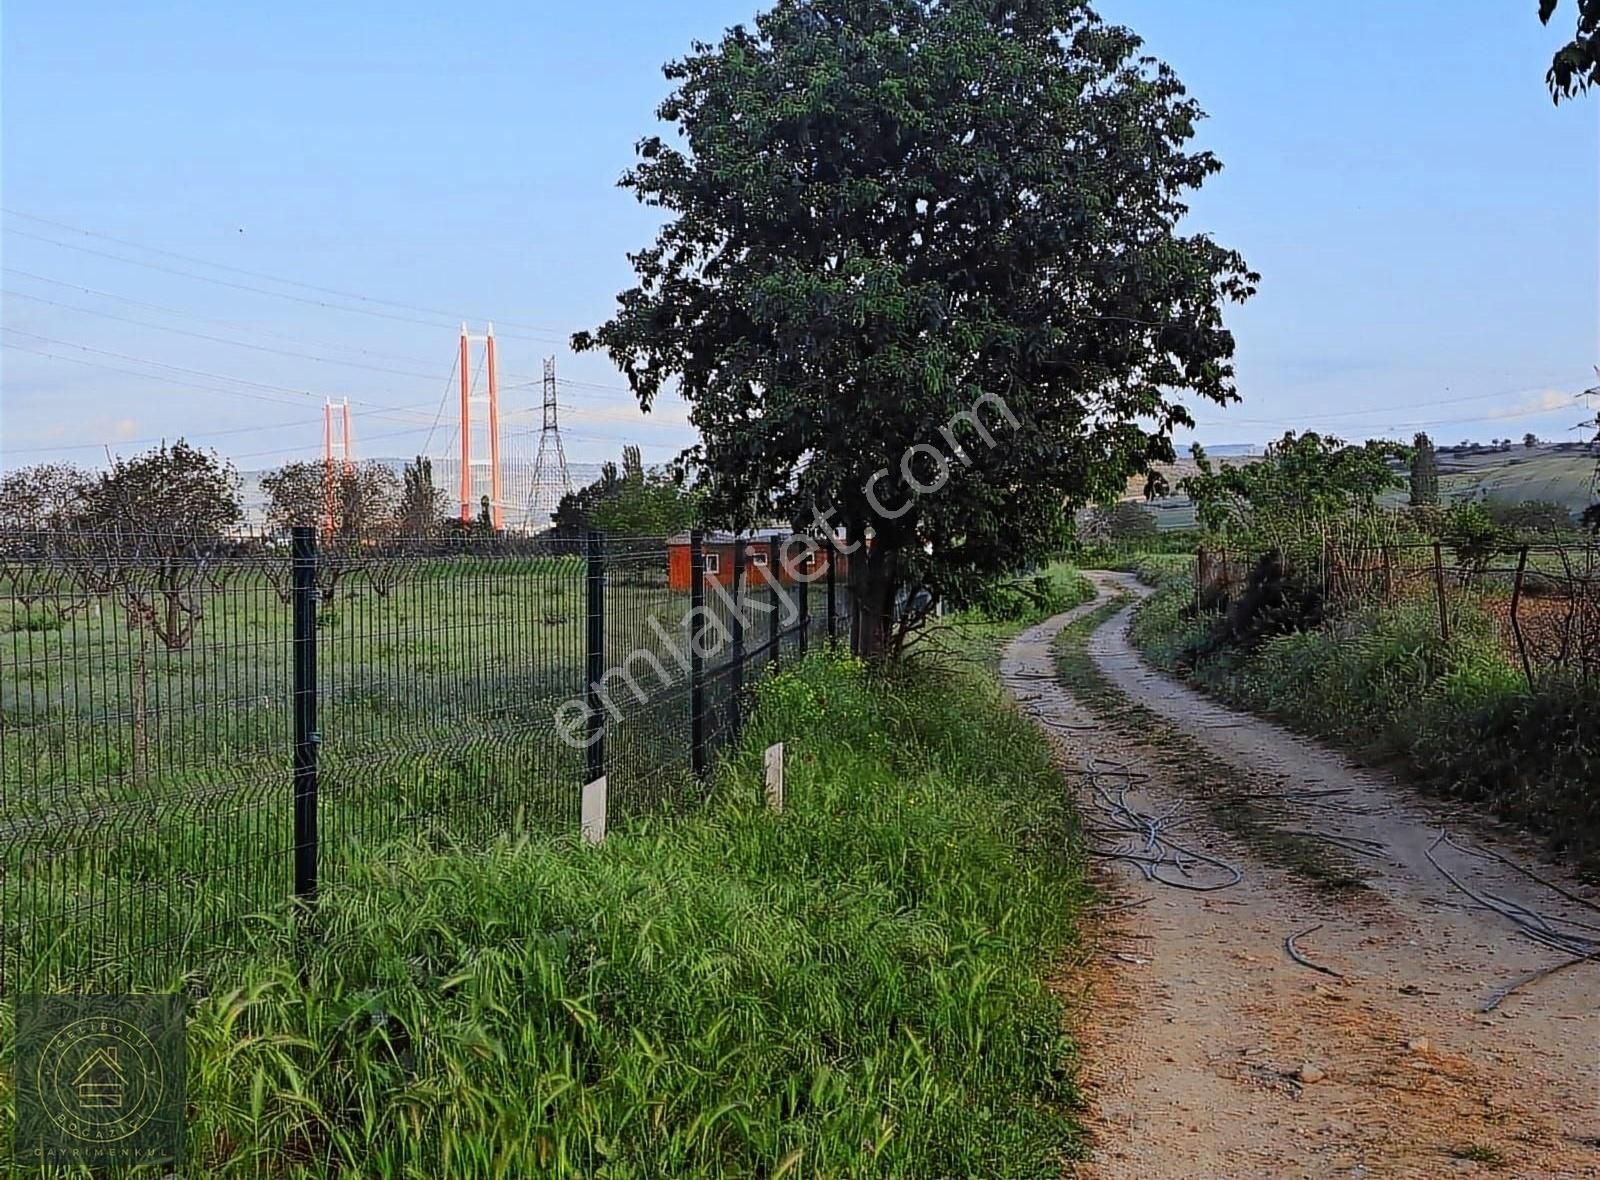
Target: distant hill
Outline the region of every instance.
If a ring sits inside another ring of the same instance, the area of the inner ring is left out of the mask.
[[[1462,452],[1454,449],[1439,451],[1440,493],[1443,500],[1474,498],[1497,502],[1554,501],[1577,513],[1592,503],[1591,487],[1595,471],[1596,455],[1584,444],[1542,444],[1529,449],[1517,444],[1507,451]]]
[[[1439,449],[1440,495],[1445,502],[1468,499],[1505,503],[1543,500],[1558,503],[1577,515],[1593,502],[1592,483],[1595,474],[1596,452],[1586,443],[1541,444],[1529,449],[1518,443],[1506,451],[1487,447]],[[1143,480],[1132,480],[1123,499],[1143,501],[1155,514],[1162,530],[1195,528],[1193,504],[1183,495],[1174,495],[1147,502],[1143,498]],[[1206,446],[1207,454],[1223,463],[1243,463],[1260,456],[1260,448],[1245,445]],[[1194,463],[1185,455],[1177,463],[1158,467],[1171,486],[1195,471]],[[1391,502],[1404,503],[1408,494],[1403,490],[1391,494]]]

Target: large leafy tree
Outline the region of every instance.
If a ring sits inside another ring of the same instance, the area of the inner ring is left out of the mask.
[[[85,591],[112,595],[123,608],[128,625],[138,635],[135,712],[142,718],[146,646],[151,635],[170,651],[188,646],[203,618],[208,589],[227,574],[225,551],[243,515],[239,476],[232,465],[215,454],[179,440],[131,457],[120,457],[87,488],[76,516],[79,527],[67,544],[68,562]]]
[[[72,525],[81,511],[86,494],[93,481],[89,473],[72,464],[39,464],[14,470],[0,476],[0,531],[33,531],[57,529]]]
[[[292,461],[261,477],[261,487],[267,498],[267,522],[273,529],[286,530],[296,526],[321,528],[317,578],[323,604],[332,604],[346,575],[363,568],[373,589],[384,596],[392,589],[405,565],[402,561],[367,561],[371,546],[393,541],[397,535],[428,535],[407,533],[402,511],[419,512],[420,502],[403,502],[401,478],[384,462],[372,460],[336,465],[313,461]],[[290,567],[282,564],[274,569],[278,593],[286,599],[291,592]],[[420,488],[408,482],[408,494],[416,494]]]
[[[132,646],[131,711],[134,777],[142,779],[147,767],[147,691],[154,641],[170,652],[188,647],[202,623],[210,592],[237,568],[225,560],[243,515],[239,475],[230,462],[179,439],[131,457],[119,457],[87,487],[75,516],[80,527],[69,536],[62,554],[81,588],[92,595],[108,595],[121,606],[126,625],[136,639]]]
[[[94,477],[75,465],[46,463],[16,469],[0,476],[0,581],[6,596],[28,609],[41,602],[50,602],[58,614],[69,613],[84,601],[61,592],[70,583],[59,563],[44,559],[60,550],[63,530],[75,526]]]
[[[78,519],[91,530],[116,531],[130,538],[139,536],[176,538],[174,545],[217,541],[237,526],[243,517],[239,476],[233,466],[213,452],[194,447],[181,438],[130,458],[120,457],[86,489]]]
[[[1553,99],[1558,102],[1574,96],[1600,81],[1600,0],[1576,0],[1577,24],[1575,36],[1554,55],[1547,79]],[[1539,11],[1541,21],[1548,24],[1559,7],[1560,0],[1540,0]]]
[[[1141,55],[1138,37],[1103,22],[1080,0],[782,0],[767,13],[665,67],[674,89],[657,114],[678,131],[677,145],[650,136],[621,183],[668,217],[655,242],[631,256],[639,284],[620,294],[617,316],[573,347],[608,351],[647,410],[674,379],[703,441],[686,456],[701,468],[709,520],[737,526],[772,516],[842,528],[852,546],[873,539],[850,563],[855,603],[864,613],[869,651],[890,640],[894,603],[963,591],[975,580],[1032,564],[1063,538],[1072,509],[1115,494],[1130,476],[1172,457],[1171,430],[1191,423],[1185,397],[1224,402],[1235,397],[1224,302],[1248,296],[1256,279],[1237,253],[1178,229],[1187,196],[1221,165],[1189,146],[1200,111],[1168,66]]]
[[[388,534],[395,526],[401,505],[401,482],[391,467],[376,460],[336,465],[330,470],[324,462],[293,461],[262,477],[261,486],[268,499],[267,520],[275,528],[326,525],[331,503],[331,539],[354,540]]]

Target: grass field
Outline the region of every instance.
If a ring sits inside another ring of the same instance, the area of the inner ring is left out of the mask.
[[[209,951],[232,940],[238,920],[291,892],[293,851],[292,613],[274,578],[244,562],[205,590],[192,639],[172,649],[130,622],[122,598],[35,597],[13,567],[9,597],[0,598],[0,938],[0,991],[74,979],[157,984],[212,961]],[[586,756],[558,734],[557,709],[584,694],[586,575],[581,560],[460,557],[409,562],[392,586],[352,573],[320,607],[318,618],[319,832],[324,879],[336,878],[360,849],[401,836],[478,840],[511,830],[559,830],[574,825]],[[614,823],[673,803],[686,788],[690,731],[687,673],[670,649],[690,603],[666,587],[664,563],[655,555],[613,561],[605,594],[606,669],[636,656],[628,668],[649,695],[641,702],[618,683],[606,746]],[[714,742],[729,726],[729,680],[720,676],[708,686]]]
[[[1440,455],[1440,493],[1445,501],[1473,498],[1502,503],[1540,500],[1557,502],[1577,514],[1593,502],[1592,486],[1595,470],[1595,456],[1576,451],[1559,451],[1546,447],[1527,449],[1519,445],[1507,452],[1483,455]]]
[[[1039,732],[1003,702],[985,667],[1005,627],[953,631],[941,654],[893,679],[872,679],[852,660],[822,656],[760,685],[757,713],[698,808],[678,818],[645,817],[595,851],[567,837],[529,831],[475,847],[412,839],[359,855],[322,897],[316,938],[303,942],[281,918],[243,925],[248,952],[197,1006],[190,1023],[190,1164],[197,1174],[219,1177],[603,1176],[621,1180],[677,1176],[1055,1178],[1077,1145],[1072,1047],[1062,1032],[1063,1008],[1045,983],[1072,946],[1085,890],[1065,788]],[[778,817],[761,805],[761,750],[778,739],[787,745],[786,811]],[[0,1151],[13,1105],[0,1093]]]

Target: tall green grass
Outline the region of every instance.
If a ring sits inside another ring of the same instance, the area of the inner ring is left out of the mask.
[[[1500,639],[1495,618],[1469,601],[1463,604],[1448,640],[1440,638],[1436,604],[1425,598],[1356,611],[1317,628],[1276,636],[1250,648],[1202,643],[1215,633],[1215,619],[1191,616],[1192,582],[1178,577],[1144,603],[1134,615],[1131,637],[1153,661],[1240,706],[1278,718],[1296,728],[1382,758],[1399,758],[1423,783],[1442,793],[1480,803],[1504,817],[1546,835],[1589,873],[1600,873],[1600,748],[1600,688],[1549,677],[1533,692]]]
[[[1095,597],[1093,586],[1074,564],[1056,560],[1032,575],[989,583],[961,612],[966,623],[1027,624],[1072,608]]]
[[[1162,588],[1182,583],[1191,585],[1195,566],[1195,557],[1192,549],[1186,553],[1147,553],[1130,555],[1111,568],[1133,573],[1139,581],[1151,587]]]
[[[568,839],[524,837],[481,848],[385,848],[324,895],[315,929],[306,940],[286,922],[263,922],[235,982],[198,1000],[190,1028],[189,1174],[213,1177],[919,1177],[1055,1177],[1075,1147],[1073,1053],[1046,978],[1072,943],[1084,887],[1064,786],[1039,735],[981,675],[912,670],[885,681],[844,657],[822,655],[764,682],[743,744],[718,773],[705,806],[682,820],[643,819],[595,850]],[[787,811],[776,816],[761,804],[760,751],[778,739],[787,744]],[[11,1096],[0,1093],[0,1154],[9,1150]]]

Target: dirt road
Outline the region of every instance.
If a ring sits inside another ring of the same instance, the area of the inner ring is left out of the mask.
[[[1239,883],[1204,893],[1148,881],[1140,864],[1103,859],[1109,899],[1084,976],[1061,981],[1078,1006],[1095,1157],[1072,1174],[1106,1180],[1224,1180],[1265,1177],[1600,1177],[1600,962],[1577,965],[1520,988],[1486,1011],[1497,990],[1562,959],[1449,881],[1551,921],[1600,924],[1598,913],[1484,855],[1490,849],[1582,897],[1593,897],[1511,832],[1418,796],[1407,787],[1268,723],[1233,712],[1149,669],[1124,638],[1129,606],[1062,653],[1051,650],[1059,632],[1097,608],[1093,603],[1022,633],[1005,651],[1001,675],[1014,695],[1050,734],[1078,786],[1090,824],[1107,815],[1107,800],[1125,799],[1137,814],[1181,819],[1182,869],[1156,872],[1186,885]],[[1145,593],[1130,577],[1096,574],[1100,595]],[[1326,972],[1293,960],[1284,940],[1295,933],[1297,953]],[[1082,772],[1089,758],[1105,760],[1094,775]],[[1444,829],[1455,844],[1435,844]]]

